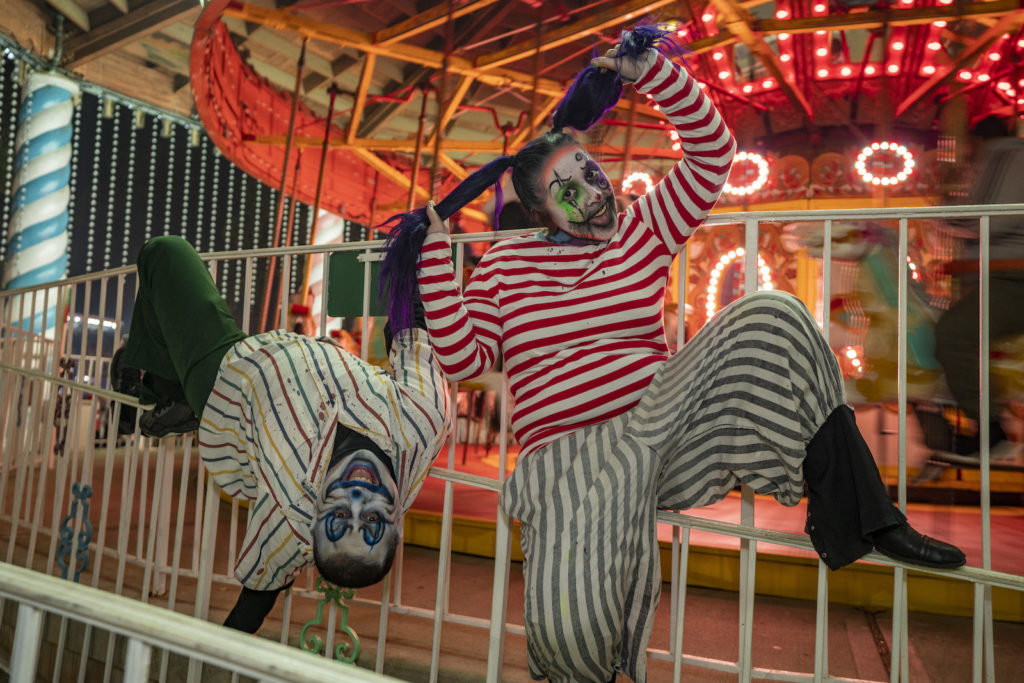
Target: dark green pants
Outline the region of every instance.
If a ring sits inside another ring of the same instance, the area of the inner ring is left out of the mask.
[[[160,236],[149,240],[141,250],[138,260],[138,290],[128,339],[123,356],[125,365],[145,370],[141,398],[143,402],[154,403],[161,399],[185,399],[197,416],[201,416],[213,387],[221,361],[231,346],[246,336],[236,325],[207,268],[191,245],[179,236]]]

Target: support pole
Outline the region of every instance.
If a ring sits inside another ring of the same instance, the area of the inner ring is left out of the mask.
[[[315,199],[313,209],[313,223],[309,240],[309,244],[315,244],[315,240],[319,221],[319,210],[321,201],[323,180],[330,137],[330,129],[332,122],[337,95],[339,91],[336,85],[332,83],[329,89],[330,97],[327,118],[326,116],[324,139],[321,150]],[[313,256],[308,254],[305,261],[305,266],[301,292],[304,300],[308,289]]]
[[[304,36],[298,60],[292,105],[289,122],[278,202],[275,221],[275,235],[273,244],[275,248],[279,246],[284,208],[287,175],[294,132],[294,126],[304,68],[305,56],[308,39]],[[264,294],[258,330],[262,332],[266,331],[267,316],[269,312],[271,292],[274,283],[277,257],[272,255],[264,288]]]
[[[434,144],[431,174],[431,197],[439,196],[440,184],[440,168],[441,140],[444,133],[443,129],[444,123],[442,115],[447,89],[449,65],[453,47],[453,28],[454,0],[448,0],[448,10],[446,24],[446,31],[445,50],[442,65],[442,70],[440,86],[437,92],[438,112],[438,121],[434,136]],[[410,186],[413,193],[417,181],[413,178]]]
[[[637,94],[635,90],[632,90],[629,115],[625,138],[623,169],[622,174],[623,180],[629,176],[631,169],[632,153],[633,133],[635,128],[637,104]]]
[[[413,160],[413,167],[410,182],[407,204],[407,211],[412,211],[415,204],[415,192],[421,167],[421,157],[424,140],[424,132],[426,121],[426,110],[428,98],[426,89],[421,89],[422,96],[421,109],[419,116],[415,150]],[[439,144],[435,140],[435,159],[438,158],[437,152]]]

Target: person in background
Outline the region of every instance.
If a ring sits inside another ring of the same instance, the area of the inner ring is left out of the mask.
[[[951,308],[940,316],[935,329],[936,344],[935,355],[944,370],[948,386],[960,409],[976,423],[980,420],[979,345],[980,306],[978,272],[980,248],[980,224],[977,218],[950,221],[952,226],[965,237],[960,259],[947,265],[947,270],[959,278],[961,294]],[[1024,214],[990,217],[989,335],[991,345],[1024,334],[1024,262]],[[1024,203],[1024,139],[1009,136],[1005,124],[996,117],[986,117],[971,131],[980,143],[974,154],[973,173],[965,203],[979,205]],[[1006,459],[1014,457],[1018,449],[1016,444],[1008,439],[999,419],[999,406],[994,402],[998,398],[993,392],[990,416],[990,445],[993,458]],[[977,456],[979,448],[973,447],[973,454]]]

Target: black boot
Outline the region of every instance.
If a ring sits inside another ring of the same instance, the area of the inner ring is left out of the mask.
[[[964,565],[964,554],[953,546],[920,534],[910,527],[904,515],[894,506],[882,481],[873,457],[857,427],[853,412],[848,406],[840,406],[831,413],[808,445],[803,467],[808,491],[808,516],[805,530],[822,559],[833,570],[855,561],[874,548],[888,556],[903,562],[931,567],[952,568]]]
[[[116,392],[136,398],[140,397],[142,374],[139,369],[126,366],[123,362],[124,346],[116,350],[112,357],[109,369],[111,388]],[[132,406],[122,405],[119,415],[117,434],[124,435],[133,433],[135,428],[136,409]]]

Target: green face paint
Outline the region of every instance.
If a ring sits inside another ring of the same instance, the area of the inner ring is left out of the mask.
[[[581,193],[581,189],[578,183],[574,182],[570,182],[562,186],[556,202],[557,206],[563,211],[570,222],[578,223],[584,221],[584,213],[576,202]]]

